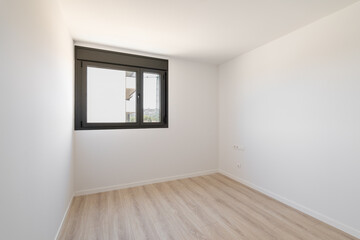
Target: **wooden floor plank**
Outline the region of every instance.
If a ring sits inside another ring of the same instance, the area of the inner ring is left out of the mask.
[[[157,239],[176,240],[292,240],[355,240],[357,239],[322,222],[283,204],[269,197],[243,185],[221,174],[213,174],[205,176],[178,180],[83,196],[75,197],[71,205],[59,236],[59,240],[149,240]]]

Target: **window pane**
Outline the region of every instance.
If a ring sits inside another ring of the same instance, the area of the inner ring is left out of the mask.
[[[136,122],[136,72],[127,71],[92,67],[87,67],[87,123],[115,123]]]
[[[144,91],[143,106],[143,122],[160,122],[160,89],[160,75],[155,73],[144,73],[143,78],[143,87]]]

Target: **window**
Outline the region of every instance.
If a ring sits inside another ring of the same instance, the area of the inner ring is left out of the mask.
[[[167,101],[168,97],[167,84],[168,60],[101,50],[75,46],[76,73],[75,82],[75,130],[106,129],[141,128],[164,128],[168,127],[168,105]]]

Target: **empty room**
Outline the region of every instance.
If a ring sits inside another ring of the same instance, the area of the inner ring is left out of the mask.
[[[355,240],[360,239],[360,0],[58,0],[0,0],[0,240]]]

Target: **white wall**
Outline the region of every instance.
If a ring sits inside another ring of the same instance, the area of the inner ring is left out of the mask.
[[[242,180],[255,187],[346,231],[360,237],[360,99],[360,2],[343,10],[228,62],[219,67],[219,119],[219,143],[220,169]],[[231,149],[233,145],[245,146],[244,152]],[[241,168],[236,168],[239,161]]]
[[[25,239],[30,240],[45,240],[54,239],[73,193],[73,58],[73,45],[72,40],[63,24],[57,3],[51,0],[6,0],[0,2],[0,154],[0,239],[13,240]]]
[[[75,131],[76,151],[76,190],[80,193],[88,193],[91,189],[103,190],[108,187],[148,180],[192,173],[202,171],[218,169],[218,121],[217,117],[218,111],[217,70],[215,66],[175,59],[169,59],[169,129],[132,129]]]

